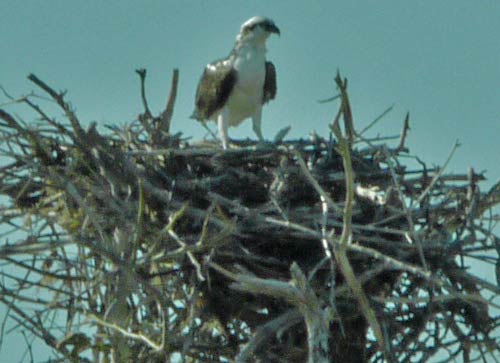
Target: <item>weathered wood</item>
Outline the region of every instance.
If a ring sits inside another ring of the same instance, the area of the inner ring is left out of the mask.
[[[500,240],[488,226],[489,212],[500,203],[498,183],[486,194],[478,189],[485,177],[479,173],[447,174],[445,168],[405,167],[407,119],[398,145],[386,145],[384,138],[366,140],[355,132],[350,106],[343,105],[336,119],[344,118],[353,174],[346,173],[338,142],[328,136],[261,144],[248,140],[233,140],[234,148],[224,151],[214,141],[191,142],[169,132],[173,100],[164,113],[161,138],[153,138],[154,127],[143,122],[158,122],[149,109],[144,95],[145,115],[143,119],[103,132],[94,125],[85,130],[62,94],[34,76],[29,77],[62,108],[71,126],[52,119],[29,97],[22,101],[42,119],[38,125],[27,125],[5,110],[0,110],[0,154],[0,193],[7,198],[0,212],[1,227],[22,236],[0,242],[0,260],[17,268],[18,275],[1,270],[0,301],[11,308],[8,315],[52,347],[61,359],[84,362],[90,351],[97,363],[111,357],[133,357],[134,362],[164,362],[179,353],[186,362],[212,362],[224,357],[241,362],[325,362],[362,363],[386,360],[396,362],[429,361],[441,346],[456,354],[473,354],[471,347],[481,349],[486,356],[499,354],[500,348],[492,335],[500,320],[487,309],[494,304],[481,297],[482,292],[499,295],[500,289],[486,278],[476,275],[466,264],[473,257],[484,265],[496,262],[490,250],[500,251]],[[43,290],[53,301],[32,299],[33,288]],[[64,316],[65,324],[50,325],[52,314]],[[379,345],[373,340],[370,329],[376,326]],[[343,85],[342,98],[346,103],[346,82],[339,78]],[[92,322],[92,329],[78,325],[82,321]],[[342,249],[342,266],[334,259]],[[423,343],[432,339],[433,350]]]

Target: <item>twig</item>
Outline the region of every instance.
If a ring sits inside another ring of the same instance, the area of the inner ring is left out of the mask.
[[[419,256],[421,264],[425,271],[429,270],[427,264],[424,254],[423,250],[422,243],[419,236],[414,233],[416,233],[415,226],[413,221],[413,217],[410,211],[411,207],[409,208],[406,204],[406,202],[401,185],[399,183],[396,173],[392,164],[391,156],[388,151],[384,147],[385,158],[389,168],[392,178],[394,184],[395,184],[397,193],[398,193],[400,202],[405,214],[409,227],[409,232],[405,234],[405,236],[409,243],[415,243],[418,249]]]
[[[336,95],[325,99],[318,100],[317,102],[321,104],[326,103],[328,103],[340,98],[342,96],[339,94]]]
[[[147,73],[147,70],[143,68],[135,70],[137,71],[135,72],[139,75],[141,84],[141,98],[144,109],[144,114],[146,118],[150,119],[154,118],[153,117],[148,105],[145,89],[145,81]]]
[[[116,331],[126,337],[132,339],[137,340],[147,345],[157,352],[161,351],[163,349],[162,345],[157,344],[151,339],[144,335],[130,332],[119,326],[115,324],[106,321],[102,319],[95,315],[90,314],[86,317],[92,320],[98,324],[102,326]]]
[[[440,178],[447,166],[451,160],[454,154],[460,145],[460,144],[457,140],[454,144],[444,164],[434,176],[430,183],[429,184],[426,188],[419,196],[410,206],[411,209],[415,205],[417,205],[421,203],[427,196]]]
[[[177,88],[179,76],[179,70],[174,68],[173,72],[171,86],[169,95],[165,110],[162,112],[158,126],[158,131],[167,134],[170,132],[170,127],[174,109],[174,105],[176,100],[177,92]]]
[[[75,114],[72,110],[70,106],[64,100],[65,92],[57,93],[50,87],[33,74],[28,75],[28,79],[34,83],[51,96],[56,102],[64,111],[72,126],[76,136],[80,140],[85,140],[85,132],[81,126],[79,121]]]
[[[348,95],[347,92],[347,79],[342,79],[338,70],[335,81],[340,91],[341,99],[341,103],[340,110],[343,116],[345,132],[347,141],[350,149],[353,143],[355,134],[353,117]]]
[[[312,175],[309,170],[302,157],[298,151],[294,150],[293,152],[295,157],[296,157],[299,164],[303,173],[307,179],[309,183],[313,186],[320,196],[327,204],[329,206],[337,213],[341,214],[343,211],[331,198]]]
[[[241,349],[240,353],[236,356],[235,361],[237,363],[244,363],[249,362],[257,351],[279,331],[285,331],[294,325],[300,322],[302,317],[298,308],[294,308],[289,310],[283,314],[276,318],[271,320],[263,325],[257,328],[249,342]]]
[[[365,133],[381,120],[381,119],[393,110],[394,105],[392,105],[386,109],[369,124],[360,131],[356,133],[361,136],[362,135]]]
[[[292,281],[288,283],[272,279],[265,279],[259,278],[245,274],[234,273],[213,262],[209,262],[210,267],[227,277],[237,282],[231,286],[232,288],[252,294],[261,294],[283,299],[297,307],[303,315],[306,325],[308,333],[308,363],[329,363],[328,330],[328,323],[326,314],[323,312],[320,304],[314,292],[309,285],[305,276],[298,265],[293,263],[290,269]]]
[[[348,286],[350,287],[360,306],[362,312],[372,329],[381,350],[383,351],[386,358],[390,356],[390,351],[386,343],[383,332],[374,312],[369,303],[360,283],[356,277],[346,254],[347,246],[351,244],[352,238],[352,229],[351,222],[354,197],[354,179],[351,162],[350,149],[349,132],[347,131],[348,125],[346,120],[346,138],[341,134],[338,119],[330,126],[338,141],[338,150],[343,160],[344,171],[346,178],[345,182],[346,188],[346,197],[344,211],[344,222],[339,244],[334,246],[335,257]],[[344,113],[344,120],[351,118],[348,104],[342,108],[347,113],[347,117]],[[347,97],[343,97],[343,102],[347,102]],[[337,75],[338,83],[340,84],[340,76]],[[341,92],[345,92],[345,88],[341,88]],[[352,118],[350,124],[352,127]]]
[[[398,151],[403,152],[407,152],[409,151],[405,144],[406,139],[409,128],[410,130],[409,123],[409,111],[406,115],[403,125],[403,128],[401,134],[399,143],[396,149]]]

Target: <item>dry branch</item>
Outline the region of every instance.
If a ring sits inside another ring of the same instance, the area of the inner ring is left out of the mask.
[[[6,106],[27,106],[41,121],[25,125],[12,111],[0,110],[0,191],[3,196],[0,218],[2,225],[0,245],[0,302],[7,306],[8,318],[0,331],[7,335],[9,323],[46,342],[60,359],[77,362],[166,362],[173,358],[188,362],[232,361],[245,362],[430,362],[440,352],[448,362],[459,356],[486,361],[500,353],[498,333],[500,318],[489,309],[499,305],[500,290],[492,277],[482,276],[468,266],[473,259],[483,267],[499,266],[500,238],[494,234],[495,208],[500,203],[499,182],[487,192],[480,191],[484,177],[471,169],[468,174],[447,174],[446,167],[409,169],[404,162],[408,156],[408,116],[396,146],[386,145],[387,137],[366,138],[356,131],[345,79],[336,76],[341,106],[332,126],[337,138],[314,135],[310,139],[284,140],[285,131],[272,143],[261,145],[248,139],[233,142],[239,147],[224,151],[215,142],[190,143],[179,134],[170,133],[179,74],[174,70],[166,110],[153,117],[145,95],[145,71],[139,71],[144,112],[133,123],[111,127],[104,133],[93,123],[85,130],[62,92],[58,92],[32,74],[29,79],[60,107],[70,126],[49,116],[34,94]],[[33,291],[43,292],[43,298],[33,297]]]

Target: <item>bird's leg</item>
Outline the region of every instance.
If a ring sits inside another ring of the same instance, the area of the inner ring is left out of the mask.
[[[218,117],[217,121],[219,133],[222,143],[222,144],[224,150],[228,149],[228,127],[229,111],[224,109]]]
[[[256,134],[260,142],[263,142],[264,140],[261,129],[262,109],[260,106],[259,108],[255,113],[252,118],[252,124],[254,133]]]

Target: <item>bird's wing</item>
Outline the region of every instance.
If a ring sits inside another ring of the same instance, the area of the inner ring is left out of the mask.
[[[210,119],[213,114],[224,106],[236,82],[237,73],[231,65],[226,61],[221,60],[208,64],[205,69],[201,77],[197,88],[195,100],[195,110],[192,117],[198,120],[205,120]]]
[[[266,71],[264,85],[263,100],[263,104],[268,102],[276,97],[277,89],[277,79],[275,66],[272,62],[266,61]]]

